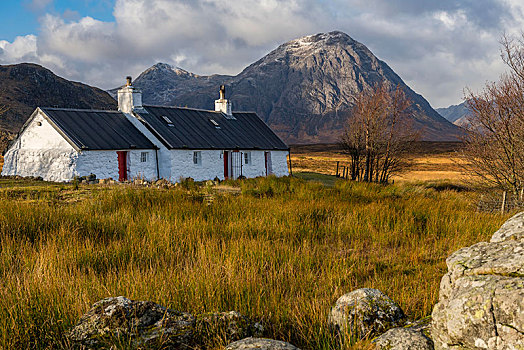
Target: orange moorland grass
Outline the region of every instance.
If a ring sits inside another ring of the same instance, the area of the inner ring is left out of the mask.
[[[418,142],[406,158],[411,164],[406,170],[400,174],[393,176],[392,180],[404,182],[444,180],[459,181],[467,180],[469,178],[463,173],[462,160],[457,156],[456,152],[462,145],[457,142]],[[293,170],[299,172],[313,172],[331,175],[335,175],[338,161],[340,166],[339,172],[342,173],[342,166],[349,166],[349,159],[348,155],[344,153],[340,146],[335,144],[329,144],[325,145],[300,145],[291,147],[292,161]]]
[[[17,181],[0,180],[0,348],[11,349],[71,348],[66,333],[94,302],[106,297],[122,295],[137,300],[150,300],[174,309],[199,314],[207,312],[235,310],[265,323],[265,337],[288,341],[304,349],[360,349],[369,347],[369,342],[359,342],[341,347],[329,329],[327,321],[330,308],[341,295],[358,288],[367,287],[378,288],[397,301],[412,320],[428,316],[437,300],[440,279],[446,271],[445,260],[450,253],[460,248],[489,238],[507,217],[475,212],[475,194],[467,191],[459,192],[418,184],[398,184],[386,186],[338,181],[331,187],[290,177],[278,179],[271,177],[226,183],[241,188],[241,194],[216,194],[210,205],[203,197],[204,186],[161,190],[128,186],[81,186],[77,201],[59,201],[63,193],[74,193],[72,185],[40,183],[37,187],[20,187]],[[218,349],[225,345],[217,342],[213,348]],[[32,192],[29,201],[26,191]]]

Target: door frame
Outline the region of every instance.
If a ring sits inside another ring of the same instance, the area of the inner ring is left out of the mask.
[[[117,180],[121,182],[123,181],[127,181],[129,177],[128,160],[128,156],[129,152],[127,151],[117,151],[118,168],[119,180]]]
[[[229,178],[231,174],[230,173],[230,153],[231,152],[223,150],[224,171],[224,179],[228,179]]]

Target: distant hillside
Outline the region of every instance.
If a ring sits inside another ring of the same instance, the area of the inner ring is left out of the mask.
[[[458,105],[453,105],[446,108],[437,108],[436,111],[445,118],[449,121],[459,126],[463,126],[467,124],[467,115],[469,114],[469,110],[465,102]]]
[[[97,109],[116,109],[117,105],[115,100],[105,91],[81,83],[69,81],[56,75],[44,67],[34,64],[23,63],[21,64],[0,66],[0,106],[5,105],[9,110],[0,116],[0,152],[5,145],[6,139],[16,134],[36,107],[51,107]]]
[[[352,106],[354,95],[385,79],[392,87],[400,85],[412,101],[411,112],[414,126],[423,131],[424,140],[457,140],[463,131],[440,116],[422,96],[412,91],[386,63],[376,58],[367,47],[341,32],[331,32],[308,36],[285,43],[245,69],[237,76],[214,75],[200,76],[160,62],[145,71],[133,83],[142,89],[144,103],[159,105],[182,106],[209,109],[214,109],[214,101],[218,96],[219,84],[227,85],[227,97],[232,101],[233,109],[255,111],[288,143],[330,143],[337,142],[345,121]],[[110,92],[115,95],[116,89]]]

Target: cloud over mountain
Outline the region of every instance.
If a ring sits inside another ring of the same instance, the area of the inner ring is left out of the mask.
[[[523,7],[518,0],[421,1],[417,0],[245,0],[241,1],[229,0],[116,0],[113,10],[114,21],[106,22],[87,17],[75,19],[67,14],[46,13],[41,16],[39,34],[18,37],[12,42],[0,41],[0,64],[28,61],[42,64],[70,79],[79,80],[106,88],[117,85],[126,74],[135,75],[158,61],[166,62],[200,74],[220,73],[225,74],[236,74],[248,63],[272,50],[282,42],[308,34],[339,29],[367,45],[382,59],[387,60],[403,79],[437,106],[459,101],[464,86],[479,87],[487,80],[494,80],[503,69],[499,56],[498,40],[503,31],[510,32],[524,22]]]

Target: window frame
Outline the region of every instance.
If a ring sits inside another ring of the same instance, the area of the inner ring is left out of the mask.
[[[145,163],[149,162],[149,152],[141,152],[140,157],[140,161],[141,163]]]
[[[201,166],[202,164],[202,152],[200,151],[193,151],[193,165],[196,165]]]
[[[251,152],[249,151],[245,152],[243,152],[244,154],[243,161],[244,159],[244,165],[251,165],[252,163],[252,161]]]

